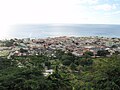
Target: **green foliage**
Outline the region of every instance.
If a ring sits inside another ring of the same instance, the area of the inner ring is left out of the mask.
[[[64,60],[63,63],[63,65],[68,66],[73,62],[69,60]]]
[[[50,88],[45,89],[44,87],[47,87],[47,81],[46,81],[44,76],[42,74],[41,70],[37,69],[38,68],[28,69],[13,68],[9,68],[10,71],[6,70],[5,71],[1,71],[0,80],[0,87],[5,88],[5,90],[47,90]]]
[[[119,51],[115,51],[114,55],[115,54],[116,55],[120,54],[120,52]]]
[[[51,62],[49,61],[45,61],[45,66],[49,67],[47,68],[50,69],[51,67]]]
[[[94,56],[94,53],[90,51],[87,51],[83,54],[86,55]]]
[[[89,66],[93,64],[93,62],[92,58],[84,57],[86,58],[82,58],[80,61],[80,65],[85,66]]]
[[[120,56],[114,56],[112,57],[107,59],[103,59],[103,61],[100,62],[95,68],[95,69],[99,69],[95,71],[95,77],[93,81],[95,82],[95,88],[98,88],[106,90],[119,90],[120,88]],[[100,63],[102,62],[102,64]]]
[[[111,48],[117,48],[119,46],[115,45],[112,45]]]
[[[71,63],[69,67],[70,67],[71,70],[75,70],[77,66],[77,65],[73,63]]]
[[[11,40],[7,40],[3,43],[6,43],[4,45],[7,47],[9,47],[13,45],[14,41],[12,38]]]
[[[9,68],[12,64],[12,61],[8,59],[4,58],[0,58],[0,70],[3,69]]]
[[[28,51],[28,50],[21,48],[20,47],[20,52],[23,53],[29,52]]]
[[[47,80],[50,81],[51,81],[52,85],[52,87],[51,85],[52,90],[72,90],[72,86],[69,78],[68,79],[68,74],[65,74],[57,71],[52,74],[53,75],[48,76]]]
[[[120,56],[118,55],[113,56],[108,58],[109,57],[92,58],[89,54],[85,54],[83,57],[79,57],[72,55],[70,54],[72,53],[65,53],[62,51],[56,51],[56,57],[48,57],[47,55],[29,56],[19,56],[17,57],[13,56],[13,59],[9,60],[5,58],[0,58],[0,90],[120,90]],[[43,75],[46,66],[53,70],[54,71],[53,74],[46,76]]]
[[[99,50],[97,53],[98,56],[105,56],[111,54],[106,50]]]

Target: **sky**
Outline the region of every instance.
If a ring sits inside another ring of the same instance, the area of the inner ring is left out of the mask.
[[[0,38],[4,38],[8,37],[7,35],[10,31],[12,26],[22,24],[120,24],[120,18],[119,20],[120,14],[120,0],[0,0]]]

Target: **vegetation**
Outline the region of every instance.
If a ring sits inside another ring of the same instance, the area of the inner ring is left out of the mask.
[[[57,52],[53,55],[55,56],[40,55],[36,56],[13,56],[12,59],[0,58],[0,90],[120,90],[120,57],[119,55],[115,55],[111,57],[106,57],[103,55],[101,55],[105,57],[95,58],[91,57],[92,55],[92,53],[91,52],[87,52],[82,56],[84,57],[79,57],[75,56],[70,53],[66,53],[62,51],[58,50],[55,51]],[[47,69],[52,69],[54,70],[53,74],[47,75],[49,76],[44,76],[45,69],[47,66]]]
[[[0,51],[0,56],[5,56],[5,57],[9,55],[9,50],[2,50],[4,51]]]
[[[12,46],[15,41],[12,39],[10,40],[8,40],[4,41],[4,46],[8,47]]]
[[[111,54],[106,50],[99,50],[97,53],[98,56],[105,56]]]

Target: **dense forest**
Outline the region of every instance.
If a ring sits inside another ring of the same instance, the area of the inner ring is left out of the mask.
[[[32,56],[14,56],[10,59],[8,59],[5,57],[1,57],[0,60],[0,90],[120,90],[120,56],[118,55],[114,55],[110,57],[103,56],[95,58],[92,57],[92,53],[88,52],[84,53],[85,54],[81,57],[78,57],[73,55],[70,53],[66,53],[62,51],[58,50],[57,50],[55,54],[55,55],[50,56],[46,54],[42,55]],[[45,72],[45,69],[52,69],[53,71],[53,73],[49,75],[45,76],[43,73]]]

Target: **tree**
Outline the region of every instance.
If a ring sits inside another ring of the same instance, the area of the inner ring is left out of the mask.
[[[111,48],[117,48],[119,46],[115,45],[112,45]]]
[[[21,48],[20,47],[20,52],[23,53],[27,53],[28,51],[28,50]]]
[[[84,66],[88,66],[92,65],[93,61],[92,59],[83,59],[80,61],[80,65]]]
[[[68,74],[62,73],[58,72],[60,71],[55,71],[54,73],[49,76],[48,76],[47,80],[51,82],[52,84],[51,88],[53,88],[50,90],[72,90],[72,88],[70,80],[67,75]]]
[[[0,59],[0,70],[8,68],[12,66],[12,60],[11,59],[1,58]]]
[[[119,51],[115,51],[114,55],[115,54],[116,55],[120,54],[120,52]]]
[[[99,50],[98,52],[97,50],[97,55],[100,56],[105,56],[111,54],[106,50]]]
[[[87,51],[83,54],[86,55],[94,56],[94,53],[90,51]]]
[[[69,60],[64,60],[63,63],[63,65],[68,66],[73,62]]]
[[[21,68],[11,67],[13,68],[10,68],[0,72],[1,73],[3,74],[1,75],[0,76],[0,87],[5,88],[7,89],[5,90],[29,90],[27,89],[32,90],[45,90],[43,89],[41,88],[39,83],[40,81],[45,82],[45,79],[41,71],[42,70],[40,70],[36,68],[29,69]],[[45,89],[46,90],[49,90],[47,89],[49,88]],[[43,86],[42,84],[41,86]]]
[[[51,64],[50,61],[45,61],[45,66],[49,67],[47,68],[50,69],[51,68]]]
[[[7,40],[4,42],[6,47],[9,47],[13,45],[14,41],[12,38],[11,40]]]
[[[118,54],[117,56],[113,56],[113,57],[106,59],[103,58],[103,60],[97,64],[94,68],[96,71],[94,73],[94,77],[92,82],[94,82],[94,87],[95,89],[104,90],[120,90],[120,57]]]
[[[72,71],[74,71],[76,69],[77,65],[73,63],[71,63],[70,66],[69,66]]]

